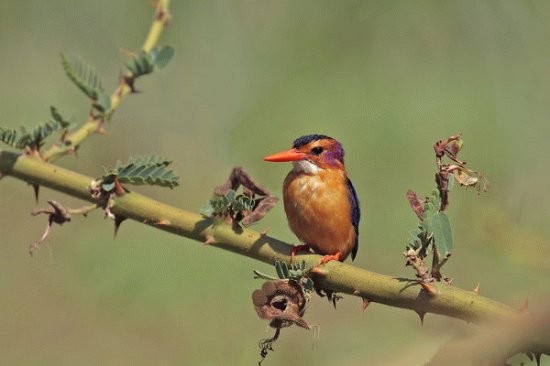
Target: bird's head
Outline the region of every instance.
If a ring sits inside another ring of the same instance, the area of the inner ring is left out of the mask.
[[[333,138],[323,135],[312,134],[303,136],[295,140],[291,149],[267,156],[263,160],[271,162],[293,162],[295,171],[301,171],[312,174],[316,173],[320,169],[335,169],[344,170],[344,151],[340,143]]]

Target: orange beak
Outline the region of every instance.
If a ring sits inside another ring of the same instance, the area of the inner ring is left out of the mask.
[[[297,149],[294,148],[289,150],[280,152],[275,154],[264,157],[264,161],[273,162],[284,162],[297,161],[305,159],[308,155],[304,153],[297,150]]]

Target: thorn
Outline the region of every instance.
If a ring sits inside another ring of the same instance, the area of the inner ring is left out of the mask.
[[[479,295],[480,289],[480,284],[478,281],[478,283],[474,289],[472,291],[478,295]]]
[[[420,319],[421,323],[422,326],[424,322],[424,319],[426,312],[418,311],[419,310],[414,310],[418,315]]]
[[[369,306],[370,302],[368,298],[364,297],[363,298],[363,302],[361,310],[361,315],[363,315],[367,307]]]
[[[127,57],[129,58],[133,58],[136,57],[136,53],[130,50],[123,48],[121,48],[120,51],[122,53]]]
[[[216,242],[214,237],[210,234],[206,236],[206,240],[202,243],[205,245],[210,245],[215,243]]]
[[[39,199],[39,190],[40,186],[38,185],[33,184],[32,186],[33,188],[36,202],[38,203]]]
[[[117,196],[121,196],[125,194],[126,192],[127,191],[123,188],[118,179],[118,177],[115,177],[114,184],[115,182],[115,190],[114,190]]]
[[[358,296],[360,293],[360,291],[356,289],[357,290],[354,290],[353,294],[354,296]]]
[[[155,224],[159,226],[167,226],[171,225],[171,222],[169,220],[165,219],[160,219],[162,220],[157,221]]]
[[[70,155],[75,155],[73,156],[78,157],[78,152],[77,154],[78,149],[80,146],[81,145],[76,145],[73,147],[66,151]]]
[[[336,293],[332,293],[331,296],[334,309],[338,308],[336,306],[337,301],[342,300],[340,299],[344,298]],[[330,302],[330,299],[329,300]]]
[[[119,215],[114,215],[114,236],[116,239],[118,231],[122,222],[126,220],[127,218],[123,216]]]
[[[529,314],[528,305],[528,298],[527,296],[523,305],[519,310],[519,313],[522,314]]]
[[[540,366],[541,359],[541,355],[543,355],[539,352],[534,352],[534,356],[537,364],[537,366]]]
[[[430,295],[432,296],[436,296],[437,295],[437,291],[435,287],[430,284],[426,283],[422,281],[418,281],[419,285]]]

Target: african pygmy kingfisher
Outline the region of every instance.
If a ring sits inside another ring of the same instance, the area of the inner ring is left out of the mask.
[[[341,144],[333,138],[323,135],[312,134],[301,137],[295,140],[292,149],[264,157],[264,161],[275,162],[293,162],[293,168],[286,177],[283,187],[284,206],[290,228],[304,245],[295,246],[292,251],[293,257],[297,251],[311,248],[315,252],[324,256],[320,263],[325,263],[332,260],[344,261],[350,253],[353,261],[358,249],[358,229],[360,217],[360,209],[356,192],[347,175],[344,165],[344,151]]]

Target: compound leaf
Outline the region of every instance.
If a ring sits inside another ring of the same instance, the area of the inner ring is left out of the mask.
[[[63,127],[56,121],[46,121],[48,122],[41,123],[30,129],[28,129],[22,126],[18,131],[14,129],[7,129],[0,127],[0,141],[1,141],[13,147],[20,149],[28,148],[33,149],[39,149],[42,145],[44,140],[53,133]]]
[[[111,103],[109,95],[104,90],[100,78],[94,68],[75,57],[68,58],[63,54],[61,54],[62,62],[64,68],[67,75],[72,82],[91,99],[94,101],[94,107],[95,107],[102,112],[107,112],[111,107]]]
[[[136,185],[158,185],[172,188],[179,185],[180,178],[167,168],[171,161],[155,155],[149,155],[147,156],[130,158],[126,164],[118,162],[114,169],[105,173],[101,178],[104,187],[113,182],[117,178],[120,183],[128,183]]]

